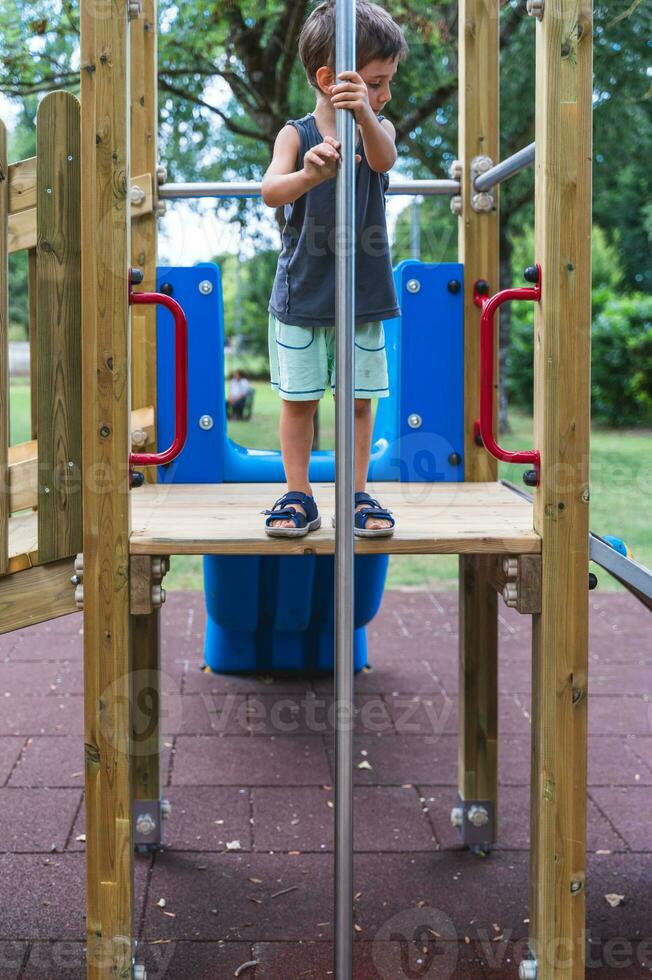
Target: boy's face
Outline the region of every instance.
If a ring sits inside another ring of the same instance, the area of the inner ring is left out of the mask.
[[[375,59],[362,68],[358,69],[358,73],[364,81],[368,90],[369,103],[374,113],[378,114],[391,99],[391,83],[395,76],[398,68],[399,59],[397,58],[387,60]]]

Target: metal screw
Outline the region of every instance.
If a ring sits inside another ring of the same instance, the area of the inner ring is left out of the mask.
[[[48,494],[50,493],[50,489],[48,486],[44,486],[43,488],[43,492],[44,494]]]
[[[422,418],[418,413],[414,413],[409,415],[407,421],[410,428],[417,429],[422,426]]]
[[[582,492],[581,496],[582,502],[587,503],[590,501],[590,490],[587,486]]]
[[[210,430],[214,425],[213,418],[209,415],[202,415],[199,420],[199,425],[202,429],[206,430]]]
[[[156,828],[156,822],[149,813],[139,814],[136,820],[136,829],[140,835],[150,835]]]
[[[79,585],[81,581],[79,577],[76,574],[72,576],[71,575],[70,580],[71,584],[75,585],[75,586]]]
[[[519,966],[519,970],[518,974],[519,980],[536,980],[537,976],[538,968],[536,960],[527,960],[521,962]]]
[[[69,162],[73,160],[73,156],[72,154],[68,154],[67,157],[67,159]]]
[[[68,468],[74,468],[75,464],[73,463],[75,462],[70,460],[70,461],[67,462]]]
[[[484,806],[480,806],[473,804],[469,809],[467,813],[467,818],[474,827],[479,828],[486,825],[489,821],[489,815],[487,810]]]
[[[583,888],[583,884],[581,880],[575,880],[571,881],[570,889],[572,894],[576,894],[580,892]]]
[[[52,188],[49,187],[46,189],[46,193],[51,194],[52,194]]]
[[[204,295],[208,295],[212,293],[213,289],[213,284],[208,280],[202,280],[199,284],[199,291]]]
[[[410,279],[407,283],[406,287],[409,292],[414,294],[419,292],[421,288],[421,285],[419,281],[415,279]]]
[[[451,211],[454,215],[459,216],[462,214],[463,207],[462,196],[460,195],[455,195],[451,197],[450,203],[450,207]]]
[[[131,202],[134,206],[138,206],[142,205],[146,198],[146,195],[142,188],[136,185],[131,188],[131,195],[130,193]]]

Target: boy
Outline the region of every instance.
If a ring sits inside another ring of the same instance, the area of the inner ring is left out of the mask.
[[[269,307],[270,380],[281,396],[280,442],[288,490],[267,513],[265,531],[272,536],[303,536],[322,524],[308,478],[315,410],[329,380],[334,390],[335,232],[335,177],[340,159],[340,146],[336,138],[336,112],[350,109],[356,118],[356,314],[355,337],[355,533],[360,536],[392,535],[395,519],[365,492],[372,437],[371,398],[389,395],[383,321],[399,315],[387,237],[384,195],[389,182],[387,174],[397,159],[394,126],[379,113],[391,98],[390,87],[400,61],[407,56],[407,46],[399,27],[385,10],[366,0],[357,0],[357,71],[345,71],[335,78],[335,1],[328,0],[317,7],[305,23],[299,41],[299,52],[309,82],[316,92],[316,109],[302,119],[289,121],[277,136],[272,161],[263,179],[262,196],[269,207],[285,206],[285,225],[277,271]]]

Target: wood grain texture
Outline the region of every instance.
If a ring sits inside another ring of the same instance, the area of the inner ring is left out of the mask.
[[[542,453],[541,485],[534,494],[534,523],[542,539],[542,613],[533,617],[533,726],[531,916],[531,943],[539,964],[538,980],[579,980],[584,977],[587,691],[588,651],[588,483],[590,393],[592,77],[592,6],[584,0],[554,0],[546,3],[544,19],[536,25],[537,90],[535,226],[536,259],[542,265],[542,298],[535,312],[535,443]]]
[[[11,164],[8,169],[9,175],[9,213],[13,214],[26,209],[36,207],[36,156]]]
[[[473,426],[479,415],[480,393],[480,310],[473,304],[473,286],[478,279],[487,280],[492,294],[499,289],[499,188],[495,188],[496,211],[480,214],[472,209],[473,186],[470,168],[474,156],[489,155],[495,163],[499,158],[499,0],[459,0],[459,107],[458,158],[464,165],[462,184],[462,214],[458,221],[459,261],[464,264],[465,384],[464,437],[465,480],[470,481],[496,481],[498,463],[473,439]],[[458,790],[463,799],[493,800],[497,822],[498,807],[497,770],[498,597],[483,573],[483,566],[474,556],[461,556],[459,564],[459,658],[460,698]],[[498,342],[496,337],[494,368],[497,395],[498,365]],[[494,415],[494,427],[497,421],[497,406]]]
[[[28,313],[29,317],[28,332],[30,347],[30,403],[31,435],[33,440],[37,439],[38,425],[38,401],[37,397],[39,370],[38,359],[35,353],[38,349],[37,330],[37,266],[36,247],[28,249]]]
[[[315,494],[322,517],[322,528],[304,538],[276,539],[264,534],[262,510],[282,494],[284,487],[276,484],[161,484],[140,488],[132,493],[132,530],[130,548],[132,554],[332,554],[334,550],[334,529],[330,526],[335,503],[333,484],[315,485]],[[500,484],[406,484],[382,483],[369,490],[392,510],[397,520],[397,531],[392,538],[356,539],[356,553],[424,554],[431,553],[538,553],[540,545],[538,535],[532,531],[532,509],[530,504]]]
[[[157,219],[152,210],[157,194],[156,170],[158,162],[157,134],[158,130],[157,67],[157,0],[144,0],[140,17],[131,21],[131,169],[133,174],[151,174],[149,208],[145,204],[132,210],[132,266],[142,269],[144,276],[142,290],[155,290],[157,258]],[[156,358],[156,307],[139,307],[137,313],[132,311],[132,403],[135,408],[156,403],[157,395]],[[140,468],[149,484],[157,481],[157,467]],[[156,452],[156,432],[143,451]]]
[[[1,491],[0,498],[0,574],[6,573],[8,566],[8,526],[9,512],[8,475],[9,409],[8,333],[8,174],[7,151],[7,132],[4,124],[0,119],[0,487]]]
[[[131,671],[132,667],[132,627],[129,606],[129,529],[128,455],[130,446],[128,269],[130,262],[129,160],[129,32],[126,0],[114,0],[110,6],[95,5],[86,0],[81,4],[82,199],[82,358],[84,494],[84,650],[87,854],[87,977],[92,980],[131,975],[133,924],[133,850],[131,821],[133,796]]]
[[[45,97],[39,105],[37,117],[37,341],[35,352],[38,365],[37,413],[38,451],[38,545],[40,563],[50,562],[82,551],[81,432],[81,318],[80,107],[76,98],[68,92],[55,92]]]
[[[43,566],[30,567],[22,571],[20,575],[9,575],[0,579],[0,635],[5,633],[73,613],[78,612],[74,598],[74,588],[70,581],[73,574],[73,560],[69,558]]]

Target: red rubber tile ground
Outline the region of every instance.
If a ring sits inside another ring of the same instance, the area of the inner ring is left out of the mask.
[[[333,686],[331,678],[208,675],[200,669],[204,619],[201,594],[171,594],[163,611],[163,785],[172,805],[165,850],[152,857],[135,857],[137,959],[147,964],[149,980],[225,980],[239,969],[244,980],[324,980],[332,975],[333,770],[332,765]],[[389,593],[369,632],[371,667],[356,678],[355,764],[356,926],[354,980],[514,980],[527,945],[528,913],[530,718],[530,621],[501,606],[500,837],[492,856],[482,860],[461,849],[449,819],[457,784],[457,598],[454,594]],[[80,617],[69,617],[0,638],[0,980],[84,980],[83,672]],[[591,595],[587,924],[588,980],[639,980],[652,975],[652,624],[648,612],[626,595]],[[604,898],[608,893],[624,896],[615,909]]]

